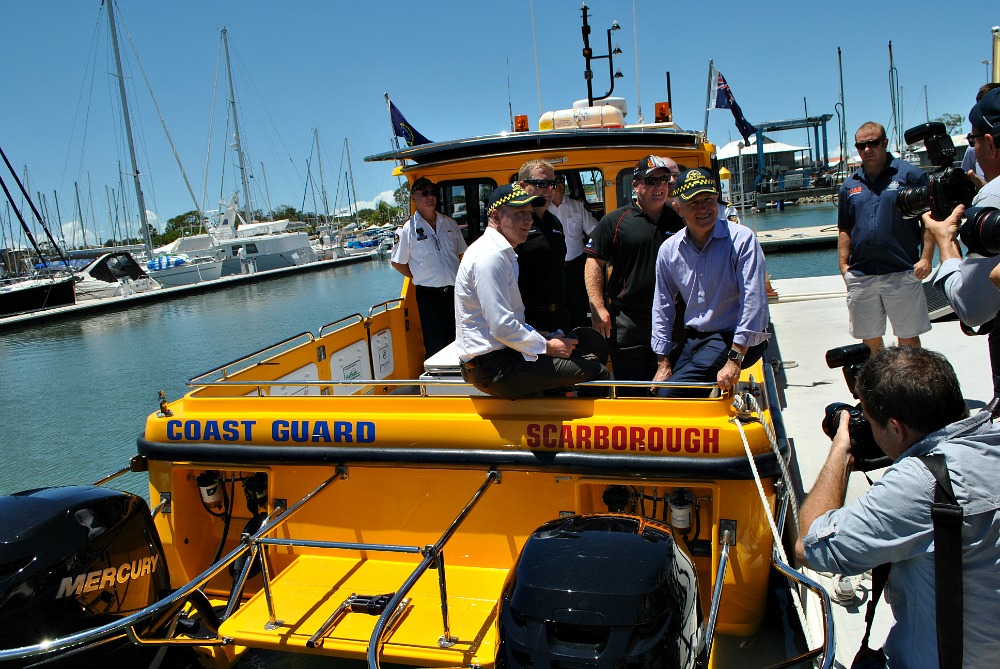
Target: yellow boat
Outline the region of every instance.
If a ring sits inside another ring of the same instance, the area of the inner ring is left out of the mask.
[[[829,597],[785,558],[795,505],[788,469],[793,453],[783,431],[772,370],[766,359],[746,370],[735,390],[700,399],[619,398],[614,381],[607,397],[532,397],[511,401],[481,395],[460,378],[457,360],[445,353],[425,361],[412,285],[405,281],[399,298],[296,336],[188,380],[189,392],[149,415],[128,471],[148,471],[150,500],[100,487],[53,488],[0,498],[7,542],[0,542],[0,663],[64,662],[68,667],[114,650],[117,664],[145,666],[167,654],[174,666],[232,667],[245,655],[274,653],[423,667],[528,668],[764,666],[768,661],[756,640],[771,627],[800,627],[801,617],[817,617],[821,638],[803,641],[801,628],[780,641],[793,651],[774,667],[816,662],[828,668],[834,662]],[[405,148],[370,159],[399,161],[398,174],[437,182],[445,211],[460,217],[470,241],[481,233],[491,189],[508,182],[527,158],[548,159],[598,216],[629,201],[635,161],[645,154],[668,155],[685,167],[715,167],[715,148],[702,136],[663,120],[637,126],[552,128]],[[796,603],[782,625],[764,621],[777,594]],[[617,119],[619,115],[590,105],[586,118]]]

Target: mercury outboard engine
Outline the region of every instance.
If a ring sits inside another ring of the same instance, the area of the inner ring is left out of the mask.
[[[705,656],[700,628],[702,620],[694,564],[675,541],[668,526],[632,516],[616,515],[570,516],[548,522],[533,533],[524,546],[501,599],[500,626],[501,647],[496,665],[505,669],[530,669],[541,667],[659,669],[702,666]]]
[[[0,497],[0,650],[31,645],[102,625],[147,607],[168,591],[169,579],[165,558],[146,502],[136,495],[97,487],[83,486],[37,489]],[[85,666],[85,658],[74,655],[71,666]],[[111,648],[100,646],[105,665]]]

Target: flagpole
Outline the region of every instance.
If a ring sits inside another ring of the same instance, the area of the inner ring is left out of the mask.
[[[711,108],[711,98],[713,78],[714,68],[714,64],[713,59],[710,59],[709,64],[708,83],[706,97],[706,105],[704,128],[704,134],[707,139],[708,126],[709,124],[709,111]]]
[[[384,96],[386,103],[387,108],[387,112],[390,116],[390,125],[393,129],[392,138],[393,145],[396,152],[398,152],[400,149],[398,142],[398,138],[396,135],[392,118],[391,109],[391,102],[387,92],[384,92]]]

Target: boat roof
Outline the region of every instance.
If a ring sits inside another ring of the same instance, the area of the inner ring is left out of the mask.
[[[513,132],[423,144],[365,157],[367,162],[408,160],[419,165],[424,165],[448,161],[518,153],[587,148],[594,149],[604,146],[610,149],[673,147],[690,149],[698,146],[705,140],[701,133],[681,130],[673,124],[647,124],[618,128],[598,128]]]

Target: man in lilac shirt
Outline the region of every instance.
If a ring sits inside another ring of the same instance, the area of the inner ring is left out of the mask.
[[[653,321],[652,348],[657,355],[658,367],[653,381],[670,381],[679,385],[714,381],[724,390],[731,388],[739,379],[741,369],[754,363],[761,357],[768,338],[769,313],[766,296],[766,272],[763,254],[753,232],[747,227],[719,219],[716,182],[708,170],[699,168],[685,171],[679,176],[673,206],[684,219],[685,229],[666,240],[659,249],[656,265],[656,282],[652,314]],[[676,313],[674,300],[678,294],[688,304],[683,317],[687,338],[676,364],[672,367],[668,357],[673,347],[672,330]],[[678,388],[659,388],[658,395],[666,397],[697,396],[700,392]]]

